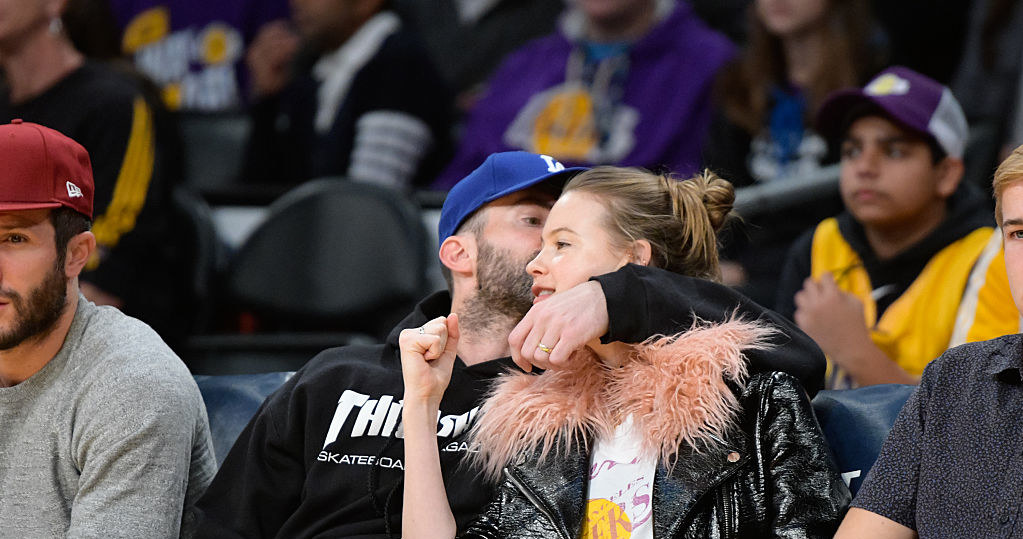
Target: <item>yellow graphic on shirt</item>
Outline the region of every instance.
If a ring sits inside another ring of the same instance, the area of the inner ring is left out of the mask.
[[[587,503],[586,518],[582,535],[582,539],[628,539],[632,534],[632,523],[622,507],[606,499],[592,499]]]
[[[128,53],[133,53],[145,46],[158,42],[169,34],[170,24],[170,16],[166,7],[161,6],[146,10],[135,17],[127,26],[124,32],[122,43],[123,50]]]
[[[210,23],[198,36],[200,56],[201,61],[206,65],[215,65],[227,62],[233,62],[241,56],[243,47],[242,39],[238,31],[224,24]]]
[[[585,159],[598,143],[594,114],[593,99],[587,91],[577,88],[570,88],[552,95],[546,105],[539,112],[534,123],[532,152],[556,156],[558,159],[580,161]]]

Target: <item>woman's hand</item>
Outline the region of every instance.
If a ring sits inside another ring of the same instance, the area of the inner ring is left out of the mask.
[[[405,390],[405,406],[414,403],[424,403],[432,405],[438,405],[449,383],[456,354],[459,336],[458,317],[455,313],[445,317],[438,317],[417,328],[404,329],[400,334],[399,344]]]

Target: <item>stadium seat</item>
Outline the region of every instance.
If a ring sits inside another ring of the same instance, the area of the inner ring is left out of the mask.
[[[383,187],[334,178],[311,181],[290,191],[270,206],[266,218],[240,247],[230,263],[225,280],[225,300],[233,309],[251,316],[255,327],[252,335],[206,335],[190,338],[184,357],[195,374],[217,374],[295,370],[322,348],[357,342],[382,341],[393,326],[402,319],[427,292],[427,238],[418,208],[406,195]]]
[[[274,372],[272,373],[215,376],[196,375],[195,379],[203,398],[209,419],[210,427],[217,463],[219,467],[238,436],[256,412],[267,396],[272,393],[295,373],[289,372]]]
[[[815,412],[844,479],[854,495],[876,460],[882,444],[902,407],[917,386],[894,384],[883,384],[848,390],[821,390],[812,401]]]
[[[183,113],[178,118],[185,159],[184,170],[186,185],[198,190],[201,194],[239,188],[239,177],[249,134],[251,129],[249,116],[244,113]]]

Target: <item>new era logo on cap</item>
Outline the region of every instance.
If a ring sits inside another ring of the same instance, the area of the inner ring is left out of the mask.
[[[84,196],[80,188],[73,183],[67,180],[66,185],[67,190],[69,198],[76,198]]]

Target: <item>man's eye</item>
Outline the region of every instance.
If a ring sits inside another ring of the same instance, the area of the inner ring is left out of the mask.
[[[526,224],[533,226],[542,226],[543,224],[542,219],[535,217],[524,217],[523,220]]]
[[[906,152],[902,148],[898,147],[889,148],[887,153],[889,157],[896,158],[901,158],[905,156]]]
[[[860,152],[859,148],[852,146],[843,146],[841,149],[841,156],[843,159],[856,157]]]
[[[22,243],[28,240],[25,236],[18,234],[12,234],[7,236],[7,240],[12,243]]]

